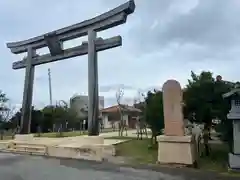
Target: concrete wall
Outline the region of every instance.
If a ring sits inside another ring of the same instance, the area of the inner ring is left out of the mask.
[[[112,128],[112,124],[111,121],[108,120],[108,115],[107,114],[103,114],[102,116],[104,127],[105,128]],[[126,122],[127,127],[129,124],[128,119],[128,115],[123,115],[123,120],[127,121]],[[118,128],[118,125],[119,121],[116,121],[115,124],[115,128]]]
[[[112,128],[112,126],[111,122],[108,121],[108,116],[107,115],[103,115],[102,118],[103,120],[104,128]]]
[[[234,143],[234,153],[236,154],[240,154],[240,120],[237,120],[233,121],[233,127]]]

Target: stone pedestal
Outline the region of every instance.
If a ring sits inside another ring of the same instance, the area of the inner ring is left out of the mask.
[[[168,164],[174,164],[193,165],[195,161],[196,163],[197,156],[196,147],[195,143],[194,136],[171,136],[161,135],[157,137],[158,145],[158,161],[159,163]]]
[[[229,168],[231,168],[231,169],[240,171],[240,155],[239,154],[235,154],[229,153],[228,157],[229,159]]]

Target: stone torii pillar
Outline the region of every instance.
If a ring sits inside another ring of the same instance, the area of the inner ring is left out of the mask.
[[[98,83],[98,69],[97,54],[96,50],[95,43],[97,37],[97,33],[94,31],[90,30],[89,32],[88,30],[88,96],[89,100],[88,111],[88,131],[89,135],[98,135],[99,133],[99,125],[98,121],[99,115],[99,102]]]
[[[33,87],[34,83],[35,66],[32,65],[32,60],[35,55],[36,57],[36,50],[34,50],[30,47],[29,46],[27,50],[26,67],[25,73],[24,88],[23,92],[22,111],[21,121],[20,130],[20,134],[26,134],[30,133],[31,122],[32,106]],[[23,120],[26,119],[25,121]]]

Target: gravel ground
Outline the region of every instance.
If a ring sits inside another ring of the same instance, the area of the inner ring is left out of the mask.
[[[219,180],[223,179],[230,180],[236,178],[230,177],[220,177],[213,173],[208,173],[198,172],[194,170],[184,169],[163,168],[143,167],[139,165],[139,167],[122,166],[105,162],[101,163],[87,161],[83,161],[66,159],[61,159],[47,158],[39,156],[35,156],[21,155],[5,153],[0,153],[0,179],[5,180],[80,180],[78,179],[87,180],[154,180],[209,180]]]

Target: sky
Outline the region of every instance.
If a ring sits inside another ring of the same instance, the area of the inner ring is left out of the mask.
[[[240,0],[135,0],[136,6],[135,12],[129,16],[126,24],[98,33],[98,37],[109,38],[120,34],[123,39],[123,46],[98,53],[99,89],[99,94],[105,96],[105,107],[116,104],[116,92],[120,87],[124,87],[123,103],[131,104],[138,96],[138,91],[145,92],[154,88],[160,88],[167,79],[174,79],[180,82],[183,88],[187,82],[191,71],[198,73],[204,70],[213,72],[215,76],[220,74],[225,80],[234,81],[240,81],[240,63],[239,59],[240,53]],[[21,60],[24,55],[13,55],[7,47],[5,43],[23,40],[97,16],[127,1],[128,0],[97,0],[91,1],[81,0],[73,0],[69,1],[63,0],[0,0],[0,52],[1,56],[0,63],[0,89],[6,93],[12,104],[20,107],[22,102],[23,88],[25,70],[12,70],[12,62]],[[48,80],[48,68],[51,68],[53,101],[62,100],[68,101],[74,94],[87,94],[88,90],[87,65],[87,55],[53,63],[37,66],[35,74],[33,105],[39,108],[49,105]],[[84,37],[64,43],[65,48],[73,47],[79,44],[88,37]],[[37,53],[42,54],[47,52],[47,49],[42,49]]]

